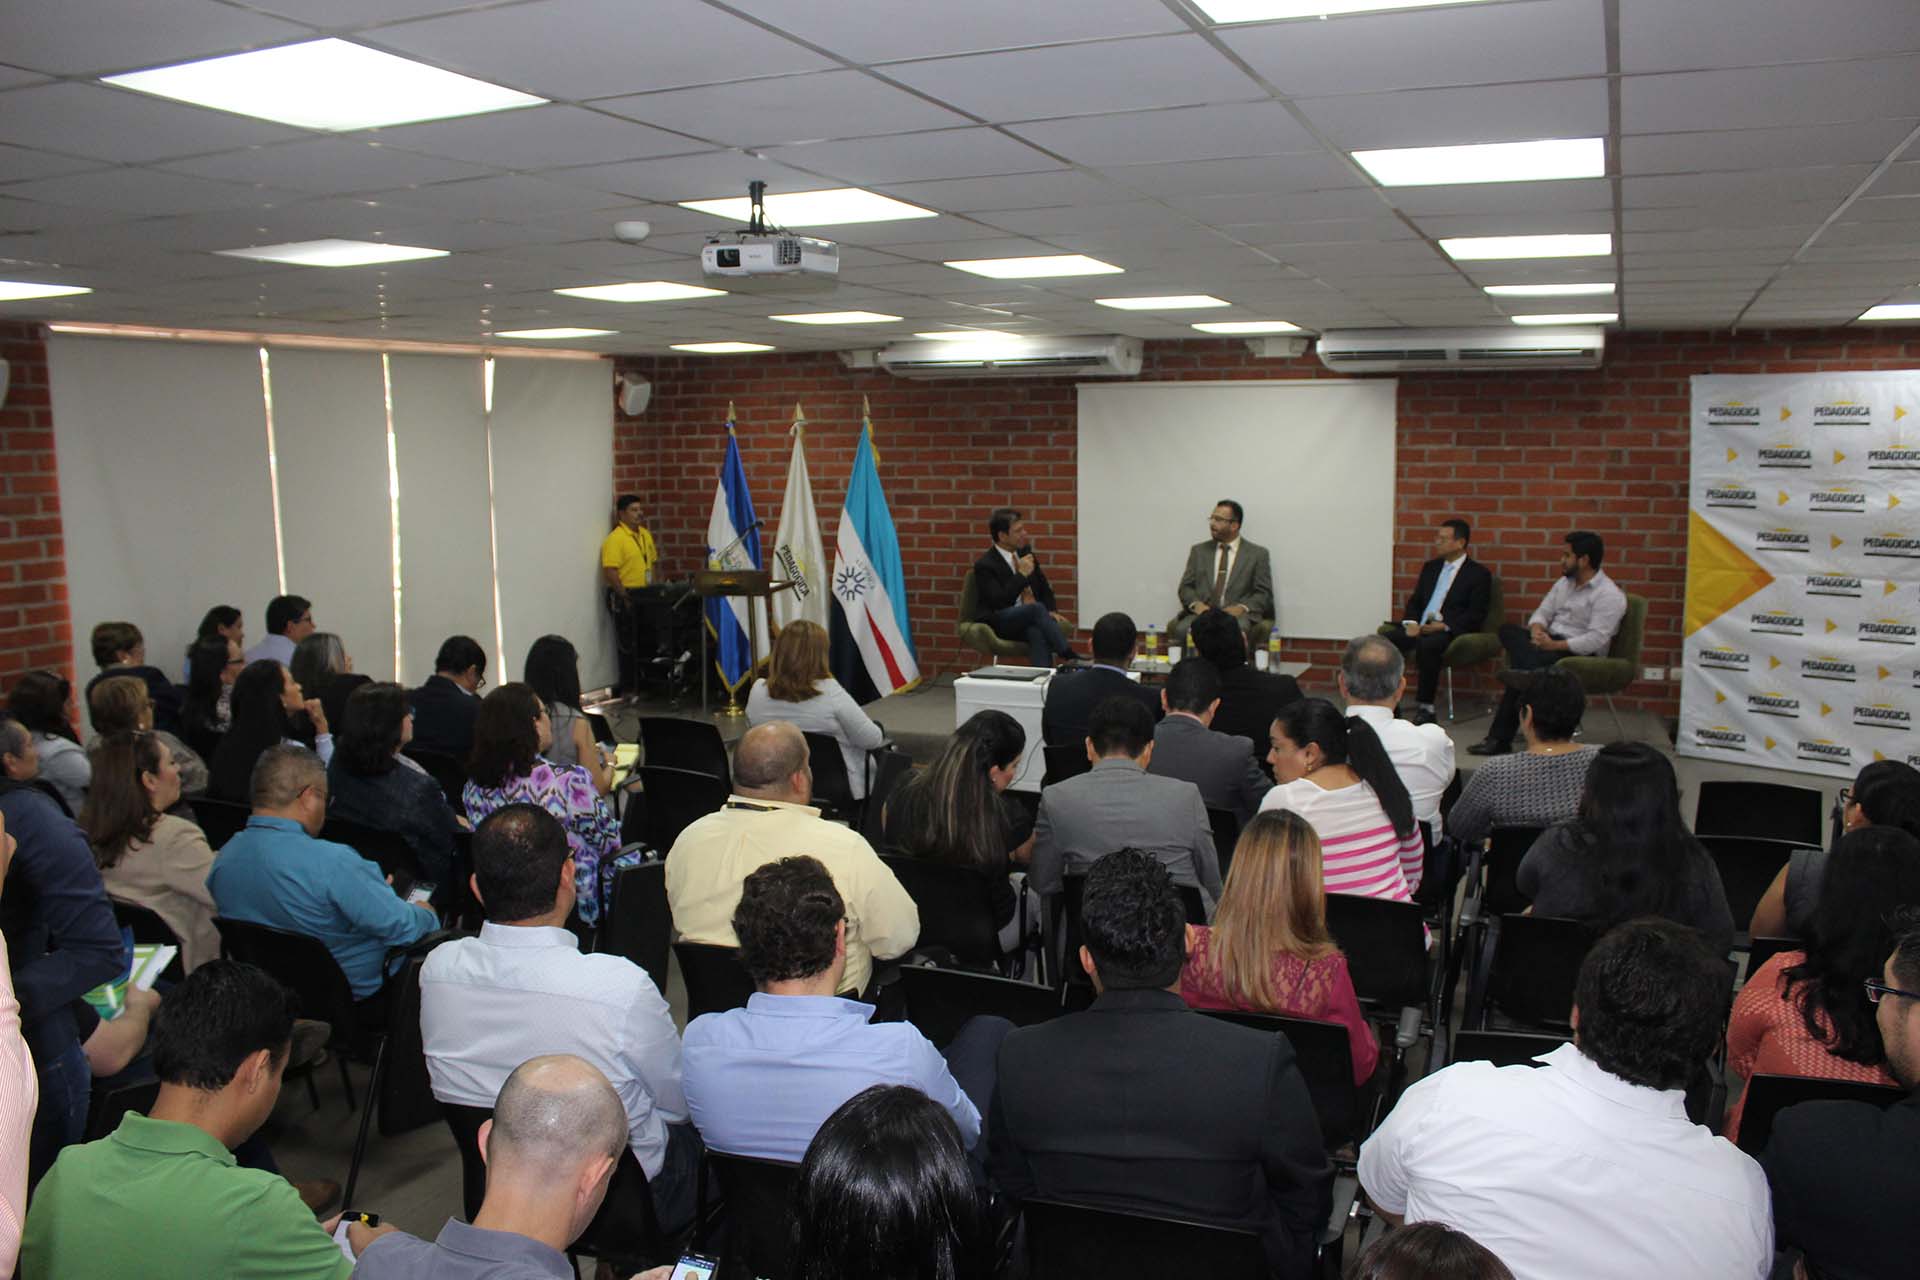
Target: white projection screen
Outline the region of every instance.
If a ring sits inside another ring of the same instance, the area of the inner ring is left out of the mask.
[[[1082,384],[1078,389],[1079,627],[1086,628],[1105,611],[1124,610],[1141,627],[1163,625],[1180,611],[1176,591],[1191,546],[1208,538],[1207,516],[1220,499],[1236,499],[1247,511],[1241,536],[1270,550],[1280,635],[1304,639],[1343,639],[1374,630],[1390,612],[1395,494],[1395,383],[1394,379]]]

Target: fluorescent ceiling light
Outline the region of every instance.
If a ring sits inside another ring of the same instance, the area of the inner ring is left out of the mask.
[[[1611,312],[1593,312],[1587,313],[1536,314],[1515,316],[1511,318],[1516,325],[1533,326],[1609,324],[1618,322],[1618,314]]]
[[[1169,295],[1157,296],[1102,298],[1093,300],[1099,305],[1122,310],[1170,310],[1211,308],[1232,305],[1225,301],[1209,295]]]
[[[742,342],[720,341],[679,344],[671,344],[671,350],[704,354],[732,354],[771,351],[777,349],[770,345]]]
[[[1883,304],[1872,307],[1857,318],[1862,321],[1889,321],[1920,320],[1920,304],[1908,303],[1904,304]]]
[[[320,240],[214,251],[219,255],[304,266],[343,267],[416,260],[448,256],[447,250],[374,242],[339,239]]]
[[[1602,177],[1605,173],[1605,150],[1602,138],[1582,138],[1511,143],[1440,146],[1354,151],[1351,156],[1381,185],[1390,187],[1429,185],[1535,181]]]
[[[1123,273],[1123,268],[1080,254],[1051,255],[946,261],[948,267],[982,276],[999,279],[1014,279]]]
[[[1300,332],[1300,326],[1281,320],[1257,320],[1253,321],[1228,321],[1195,323],[1191,327],[1199,331],[1218,334],[1258,334]]]
[[[1448,238],[1439,240],[1440,247],[1455,260],[1518,259],[1560,257],[1605,256],[1612,253],[1611,235],[1601,234],[1558,234]]]
[[[346,131],[464,116],[543,104],[547,100],[338,39],[329,38],[105,77],[106,83],[171,99],[310,129]]]
[[[542,340],[569,339],[605,336],[618,332],[613,330],[594,328],[564,327],[553,327],[494,332],[493,337],[500,338]]]
[[[1314,18],[1344,14],[1445,6],[1484,2],[1484,0],[1194,0],[1195,5],[1215,24],[1225,24],[1296,18]]]
[[[888,323],[902,320],[901,316],[854,310],[850,311],[815,313],[797,313],[773,315],[767,318],[788,323],[815,325],[842,325]]]
[[[631,303],[679,300],[724,295],[722,290],[662,281],[649,281],[556,289],[555,293],[568,296],[618,303]]]
[[[41,283],[0,280],[0,301],[10,301],[59,297],[91,293],[92,289],[87,287],[54,285]]]
[[[1012,339],[1017,336],[1007,332],[988,329],[978,330],[955,330],[920,332],[913,334],[914,338],[931,341],[952,341],[998,339]]]
[[[1484,291],[1492,296],[1523,297],[1606,295],[1614,294],[1616,286],[1612,282],[1600,283],[1547,284],[1531,285],[1501,285],[1485,286]]]
[[[935,217],[938,212],[856,188],[840,188],[765,196],[763,201],[767,220],[779,226],[821,226]],[[741,222],[751,221],[751,202],[746,196],[679,202],[681,207]]]

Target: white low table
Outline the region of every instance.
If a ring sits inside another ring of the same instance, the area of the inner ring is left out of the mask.
[[[1010,715],[1020,724],[1026,735],[1026,748],[1010,789],[1038,793],[1045,770],[1042,730],[1042,713],[1046,692],[1052,673],[1034,668],[999,666],[989,669],[1012,673],[1031,673],[1030,679],[984,676],[971,674],[958,677],[954,682],[956,727],[983,709],[997,709]]]

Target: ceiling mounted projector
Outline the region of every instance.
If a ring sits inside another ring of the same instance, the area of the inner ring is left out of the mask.
[[[839,246],[830,241],[793,234],[767,224],[764,211],[765,182],[756,180],[749,184],[751,215],[747,230],[711,236],[702,250],[702,270],[706,277],[726,279],[735,287],[757,281],[776,283],[783,289],[805,284],[836,285],[840,262]]]

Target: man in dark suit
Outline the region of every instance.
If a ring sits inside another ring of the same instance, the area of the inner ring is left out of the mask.
[[[996,1182],[1013,1200],[1040,1198],[1141,1212],[1259,1231],[1274,1277],[1305,1277],[1311,1269],[1317,1232],[1330,1213],[1332,1172],[1308,1091],[1286,1038],[1191,1012],[1177,992],[1185,954],[1185,919],[1166,868],[1145,854],[1127,849],[1102,858],[1088,874],[1082,904],[1084,944],[1077,956],[1099,994],[1089,1010],[1009,1033],[999,1052],[997,1084],[989,1110],[989,1162]]]
[[[1210,727],[1216,732],[1243,737],[1254,744],[1254,753],[1265,773],[1271,768],[1266,762],[1270,726],[1282,708],[1304,697],[1294,677],[1259,670],[1247,663],[1247,639],[1227,616],[1200,615],[1191,629],[1191,642],[1197,652],[1221,673],[1220,703]]]
[[[1182,613],[1170,626],[1170,639],[1181,642],[1195,617],[1210,611],[1221,611],[1232,617],[1244,633],[1255,623],[1275,618],[1274,590],[1268,550],[1240,537],[1243,509],[1237,501],[1223,500],[1215,505],[1209,519],[1210,539],[1190,547],[1188,560],[1177,590]]]
[[[1119,695],[1133,698],[1147,708],[1156,720],[1163,713],[1158,696],[1127,674],[1138,644],[1134,621],[1125,613],[1104,614],[1094,625],[1092,636],[1093,665],[1060,670],[1047,685],[1042,717],[1042,738],[1047,746],[1079,747],[1085,741],[1092,709],[1107,697]]]
[[[1210,727],[1220,703],[1220,677],[1215,667],[1204,659],[1190,656],[1176,665],[1160,694],[1167,715],[1155,730],[1148,773],[1192,782],[1199,790],[1206,808],[1230,811],[1244,828],[1273,782],[1261,770],[1252,747],[1243,737],[1216,732]]]
[[[1433,721],[1443,656],[1454,638],[1483,628],[1490,606],[1492,575],[1483,565],[1469,557],[1470,527],[1464,519],[1454,518],[1442,522],[1437,529],[1433,558],[1424,562],[1401,622],[1388,636],[1404,655],[1409,655],[1418,669],[1415,724]]]
[[[1056,656],[1075,657],[1061,630],[1062,617],[1055,611],[1055,594],[1036,561],[1020,511],[1002,506],[991,513],[988,528],[994,545],[973,564],[977,604],[976,620],[989,623],[1000,638],[1023,641],[1029,646],[1030,665],[1050,669]]]
[[[448,638],[440,648],[435,661],[435,674],[408,695],[414,718],[413,745],[420,749],[447,754],[463,762],[472,749],[474,725],[479,705],[478,691],[485,683],[486,654],[479,644],[470,637],[459,635]]]

